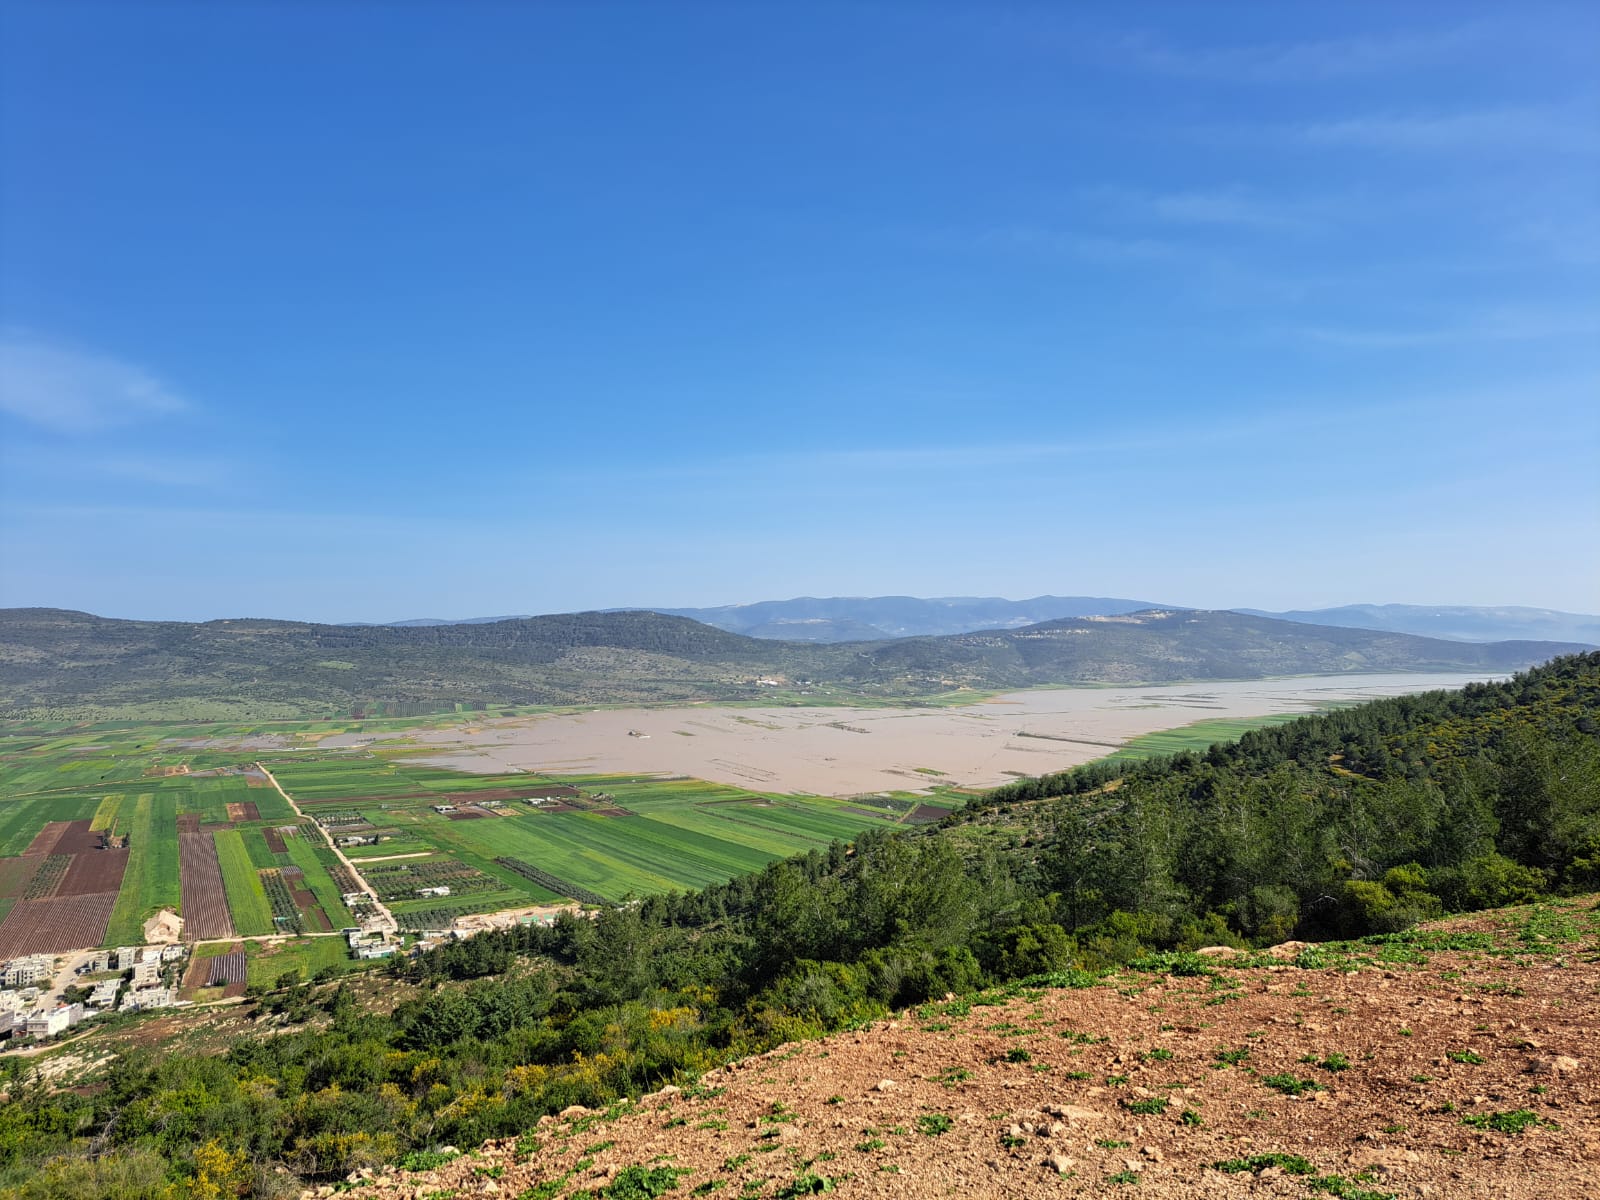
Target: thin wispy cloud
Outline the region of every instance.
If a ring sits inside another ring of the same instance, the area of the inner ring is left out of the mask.
[[[1146,34],[1134,34],[1112,41],[1107,48],[1114,59],[1148,72],[1190,79],[1263,84],[1303,84],[1309,80],[1334,80],[1396,72],[1459,59],[1485,42],[1485,30],[1474,25],[1445,30],[1227,46],[1198,47],[1178,44]]]
[[[148,454],[84,452],[81,444],[53,446],[37,444],[8,447],[3,468],[17,476],[26,475],[36,480],[69,483],[81,489],[87,479],[105,483],[132,483],[172,489],[218,489],[233,479],[250,477],[236,464],[212,457],[154,451]]]
[[[1108,185],[1081,190],[1080,197],[1092,206],[1125,219],[1169,225],[1207,228],[1252,230],[1266,232],[1298,232],[1318,228],[1323,222],[1322,216],[1306,203],[1266,196],[1244,188],[1150,192]]]
[[[1600,316],[1583,313],[1497,311],[1455,322],[1422,328],[1369,328],[1338,326],[1313,326],[1301,328],[1300,335],[1312,341],[1332,346],[1376,350],[1418,348],[1489,342],[1525,342],[1569,338],[1587,338],[1600,336]]]
[[[979,245],[987,249],[1004,249],[1065,255],[1105,263],[1136,263],[1169,262],[1193,258],[1197,254],[1193,248],[1173,240],[1144,236],[1121,236],[1027,225],[1016,225],[986,230],[977,236]]]
[[[9,333],[0,336],[0,411],[54,433],[74,435],[95,434],[181,413],[190,407],[180,395],[144,367],[102,353],[45,341],[25,334]]]
[[[1403,113],[1370,115],[1308,124],[1298,130],[1301,139],[1313,145],[1413,152],[1499,151],[1538,151],[1562,154],[1589,155],[1600,152],[1600,129],[1592,115],[1564,107],[1507,107],[1494,109],[1437,113]]]

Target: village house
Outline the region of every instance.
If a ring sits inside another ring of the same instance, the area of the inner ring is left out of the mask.
[[[8,988],[28,987],[48,981],[53,973],[54,959],[51,955],[31,955],[10,960],[0,974],[0,984]]]
[[[118,993],[120,989],[121,980],[113,978],[101,981],[95,984],[91,993],[86,1002],[87,1006],[99,1009],[109,1009],[115,1006]]]
[[[444,885],[439,886],[419,888],[416,894],[420,897],[448,897],[451,893],[450,886]]]
[[[136,992],[130,992],[125,995],[120,1006],[120,1012],[139,1011],[172,1006],[177,1002],[177,993],[175,989],[158,987]]]
[[[82,1004],[74,1004],[69,1006],[63,1005],[51,1010],[41,1010],[28,1015],[22,1027],[27,1036],[35,1038],[48,1038],[58,1035],[74,1025],[83,1018],[84,1009]]]

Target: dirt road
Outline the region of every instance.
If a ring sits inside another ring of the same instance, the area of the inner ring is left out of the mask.
[[[330,850],[369,896],[379,919],[368,923],[375,927],[380,927],[391,933],[398,930],[399,924],[393,914],[379,899],[376,893],[348,858],[342,853],[322,826],[312,821]],[[289,793],[285,790],[264,764],[257,762],[256,767],[289,805],[302,822],[309,820]]]

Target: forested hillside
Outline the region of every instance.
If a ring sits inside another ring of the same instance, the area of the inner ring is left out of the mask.
[[[1071,683],[1130,683],[1376,671],[1511,671],[1581,647],[1537,642],[1466,644],[1381,632],[1314,626],[1226,612],[1165,611],[1056,620],[1015,630],[829,645],[756,639],[677,617],[645,612],[576,613],[487,623],[412,627],[336,626],[265,620],[234,620],[199,623],[123,621],[52,609],[0,609],[0,713],[46,719],[65,717],[276,717],[348,714],[414,715],[461,707],[768,699],[913,699],[968,688],[988,690]],[[789,685],[779,695],[762,678]]]
[[[94,1086],[59,1093],[7,1059],[9,1102],[0,1112],[0,1185],[7,1195],[93,1194],[97,1180],[115,1179],[122,1197],[223,1194],[278,1195],[301,1179],[326,1182],[413,1151],[527,1132],[543,1114],[693,1078],[719,1062],[934,998],[1040,973],[1068,983],[1155,953],[1400,930],[1426,915],[1600,888],[1600,652],[1564,658],[1503,683],[1383,701],[1258,732],[1207,753],[1145,763],[1105,762],[1003,788],[938,828],[841,844],[696,894],[650,897],[587,920],[478,937],[394,966],[389,991],[299,984],[273,992],[254,1010],[263,1036],[238,1038],[222,1056],[127,1055]],[[1182,958],[1151,960],[1186,971]]]

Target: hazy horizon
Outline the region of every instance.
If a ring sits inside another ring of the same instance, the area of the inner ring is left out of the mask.
[[[1600,609],[1600,242],[1595,238],[1599,9],[1580,4],[1016,6],[441,5],[124,5],[10,0],[0,18],[0,603],[178,620],[259,614],[338,622],[638,606],[707,606],[797,595],[1110,595],[1207,608],[1293,609],[1376,602]]]
[[[1117,596],[1108,591],[1068,592],[1057,590],[1014,596],[945,593],[937,595],[915,596],[901,591],[873,595],[827,596],[809,593],[724,603],[665,603],[603,604],[577,608],[492,611],[444,615],[420,611],[402,616],[354,616],[318,617],[295,613],[245,611],[208,613],[203,615],[155,615],[95,610],[73,605],[5,604],[3,608],[49,608],[85,612],[98,617],[127,620],[196,623],[234,619],[262,619],[324,624],[360,624],[385,625],[418,620],[438,620],[448,623],[461,623],[486,619],[512,619],[595,611],[657,611],[667,609],[718,609],[809,599],[865,600],[892,597],[925,600],[958,599],[994,599],[1017,602],[1049,596],[1090,596],[1111,599],[1142,599],[1135,596]],[[1149,600],[1152,606],[1214,611],[1262,610],[1269,613],[1325,610],[1346,607],[1405,605],[1421,608],[1455,608],[1518,609],[1559,612],[1580,616],[1597,615],[1581,610],[1565,610],[1546,605],[1528,604],[1461,605],[1451,602],[1427,603],[1358,600],[1327,604],[1291,605],[1270,609],[1258,604],[1192,604],[1171,600]]]

